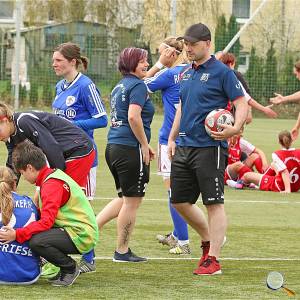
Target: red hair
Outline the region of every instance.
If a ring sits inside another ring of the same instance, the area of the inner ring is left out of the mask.
[[[124,75],[129,74],[132,72],[135,72],[136,68],[137,67],[139,62],[144,59],[147,59],[148,55],[148,53],[145,49],[130,47],[132,48],[127,48],[123,49],[118,58],[118,68],[120,72]]]
[[[220,59],[219,60],[228,66],[234,64],[236,61],[236,56],[235,58],[234,54],[230,53],[223,53]]]

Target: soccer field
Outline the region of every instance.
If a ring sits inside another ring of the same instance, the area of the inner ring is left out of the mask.
[[[156,234],[170,232],[172,228],[168,210],[167,197],[161,178],[156,175],[156,160],[151,165],[151,176],[146,196],[138,212],[137,220],[130,246],[136,254],[149,257],[149,262],[142,264],[132,264],[112,263],[112,257],[116,242],[116,225],[115,220],[106,225],[101,233],[96,249],[97,261],[97,272],[80,276],[72,287],[64,288],[51,287],[45,279],[40,279],[35,285],[25,287],[17,286],[0,286],[0,299],[146,299],[281,299],[287,297],[283,290],[273,291],[267,289],[265,282],[268,271],[281,271],[285,277],[286,286],[296,292],[296,299],[300,294],[299,276],[300,272],[300,241],[299,237],[300,227],[300,193],[285,195],[276,193],[247,190],[234,190],[226,188],[225,195],[225,203],[229,224],[227,234],[227,242],[222,251],[220,258],[223,274],[218,276],[196,276],[192,274],[200,255],[199,240],[193,230],[189,230],[192,254],[188,256],[175,256],[168,253],[168,249],[157,242],[155,238]],[[280,149],[277,141],[278,132],[284,129],[291,129],[296,120],[285,120],[255,119],[245,130],[245,138],[265,152],[270,161],[272,151]],[[97,199],[92,203],[96,214],[111,198],[116,195],[112,178],[105,163],[104,156],[107,130],[99,129],[96,133],[100,165],[98,169]],[[156,147],[158,130],[163,116],[157,115],[153,121],[151,146]],[[33,187],[21,179],[18,192],[33,196]],[[6,163],[6,147],[1,143],[0,153],[1,165]],[[300,149],[300,138],[294,146]],[[203,208],[200,200],[199,205]]]

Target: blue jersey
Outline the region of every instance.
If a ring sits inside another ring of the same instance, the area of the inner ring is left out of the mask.
[[[112,92],[110,101],[111,109],[111,126],[108,133],[108,144],[118,144],[132,146],[137,146],[139,143],[131,129],[128,119],[129,104],[137,104],[142,108],[141,115],[145,133],[149,144],[151,136],[150,126],[154,115],[154,107],[148,95],[147,88],[143,81],[134,75],[126,75],[115,87]]]
[[[208,113],[215,109],[222,108],[226,108],[229,100],[233,101],[238,98],[244,96],[244,94],[239,82],[232,70],[212,56],[209,60],[196,68],[189,68],[182,73],[180,84],[181,114],[178,145],[182,146],[199,147],[204,147],[217,146],[221,144],[222,147],[227,147],[227,141],[220,142],[213,139],[208,135],[203,124]]]
[[[102,116],[106,115],[105,107],[104,106],[99,91],[95,85],[90,78],[80,73],[70,85],[66,85],[65,80],[59,81],[56,86],[56,95],[55,99],[52,104],[52,106],[54,113],[72,122],[75,122],[79,120],[86,120],[92,118],[99,118]],[[86,132],[93,141],[94,141],[93,134],[94,130],[86,130]],[[97,166],[97,154],[93,166]],[[94,144],[96,149],[95,142]]]
[[[40,274],[39,257],[34,255],[29,247],[29,241],[22,244],[15,241],[7,244],[0,244],[0,284],[29,284],[34,282],[38,279]],[[14,204],[14,208],[12,216],[8,226],[12,227],[15,229],[24,227],[34,221],[38,220],[38,212],[36,207],[32,200],[28,197],[19,195],[15,193],[12,193]],[[1,213],[0,214],[0,229],[3,225],[2,222]]]
[[[166,68],[157,73],[156,73],[154,77],[145,79],[146,84],[149,92],[154,92],[158,90],[161,90],[164,109],[164,120],[161,128],[159,132],[159,143],[165,145],[168,143],[168,139],[173,123],[177,107],[179,103],[179,90],[180,86],[179,81],[181,72],[186,66],[184,63],[173,68]]]

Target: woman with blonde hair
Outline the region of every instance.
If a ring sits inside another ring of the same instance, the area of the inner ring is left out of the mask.
[[[181,75],[188,67],[188,59],[184,48],[184,44],[183,40],[179,40],[175,37],[167,37],[160,45],[158,49],[160,56],[158,62],[147,72],[147,76],[145,82],[150,93],[160,90],[162,97],[162,101],[164,109],[164,120],[161,128],[159,132],[158,157],[158,174],[162,176],[165,187],[168,192],[169,209],[173,224],[173,229],[171,233],[164,235],[158,234],[156,238],[161,244],[166,245],[170,248],[169,254],[191,254],[189,243],[187,223],[185,221],[171,204],[170,199],[171,192],[170,187],[170,180],[171,162],[168,156],[167,151],[168,138],[174,119],[177,107],[179,103],[179,97],[180,79]]]
[[[6,167],[0,166],[0,231],[3,226],[9,226],[15,229],[24,227],[30,223],[38,219],[38,211],[32,200],[26,196],[20,195],[15,192],[17,179],[12,170]],[[21,244],[15,241],[4,244],[0,244],[0,284],[31,284],[38,280],[40,273],[39,258],[31,250],[28,242],[23,243]]]

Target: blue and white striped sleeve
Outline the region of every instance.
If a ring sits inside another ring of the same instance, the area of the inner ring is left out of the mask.
[[[172,81],[172,76],[170,76],[170,73],[168,68],[166,68],[158,72],[152,77],[144,79],[144,81],[147,87],[148,91],[148,92],[152,93],[159,90],[163,90],[174,84]]]
[[[106,112],[105,107],[102,100],[100,92],[96,86],[93,82],[91,82],[83,89],[82,98],[82,99],[85,104],[87,109],[90,113],[93,118],[99,118],[102,116],[106,115]]]

